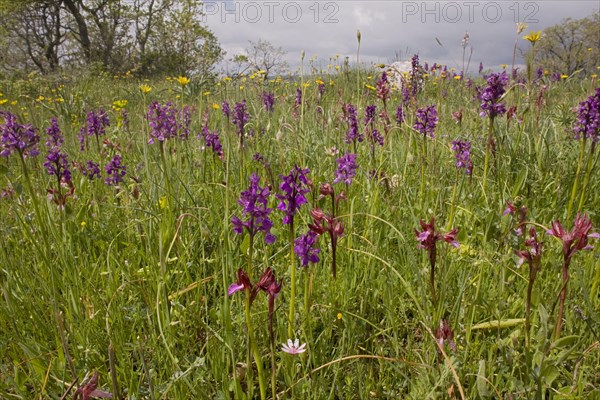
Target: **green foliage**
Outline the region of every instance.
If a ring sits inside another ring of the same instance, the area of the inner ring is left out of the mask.
[[[584,75],[598,74],[597,68],[599,64],[600,54],[600,11],[588,17],[577,20],[566,18],[559,24],[544,29],[542,38],[535,44],[535,63],[543,68],[551,72],[570,75],[579,70]]]
[[[246,265],[251,241],[232,232],[231,218],[243,211],[237,200],[253,171],[279,193],[279,175],[287,175],[294,165],[309,168],[313,187],[295,220],[297,237],[308,230],[310,208],[332,209],[330,197],[320,197],[319,185],[332,182],[338,156],[354,150],[344,139],[349,127],[343,116],[344,103],[356,105],[360,131],[364,133],[365,106],[377,104],[376,127],[384,134],[384,145],[372,151],[367,141],[357,144],[358,173],[352,185],[335,184],[336,193],[346,192],[336,212],[345,229],[337,247],[338,279],[330,277],[331,249],[328,237],[319,238],[321,262],[296,272],[297,290],[294,333],[308,348],[303,355],[292,356],[279,351],[287,335],[290,298],[289,247],[281,211],[272,212],[277,241],[269,247],[260,239],[254,242],[254,276],[271,266],[284,287],[275,302],[276,388],[282,398],[458,398],[461,389],[467,398],[594,398],[599,392],[600,274],[597,249],[576,254],[571,265],[563,338],[551,340],[556,312],[553,306],[560,290],[561,244],[542,231],[558,218],[570,228],[572,221],[564,220],[580,147],[572,135],[573,107],[589,96],[599,81],[591,79],[542,80],[525,85],[513,83],[502,101],[515,109],[515,118],[498,117],[495,121],[496,141],[484,192],[483,166],[487,142],[487,120],[480,117],[475,87],[485,84],[479,77],[471,86],[447,73],[429,72],[415,101],[404,104],[406,122],[397,125],[392,119],[403,95],[394,89],[387,101],[388,126],[375,91],[379,70],[336,72],[335,66],[298,82],[252,76],[220,80],[201,91],[201,75],[185,86],[176,80],[139,80],[128,74],[87,73],[47,80],[35,73],[23,80],[0,81],[2,108],[39,127],[41,156],[25,159],[25,169],[15,155],[0,159],[0,236],[0,327],[0,398],[61,398],[76,378],[76,388],[88,372],[99,371],[99,388],[129,398],[244,398],[251,387],[258,397],[254,362],[248,365],[243,294],[226,295],[239,267]],[[545,248],[532,295],[531,346],[526,346],[523,322],[528,276],[524,266],[518,267],[514,251],[523,249],[523,236],[516,235],[518,216],[501,216],[508,200],[528,208],[527,222],[534,223]],[[57,184],[44,168],[46,129],[55,115],[66,139],[63,147],[72,166],[74,193],[63,210],[47,198],[47,190]],[[420,219],[436,218],[436,227],[446,227],[456,197],[453,227],[458,227],[459,250],[440,244],[437,251],[437,306],[429,300],[428,257],[414,238]],[[149,145],[148,105],[155,101],[193,107],[191,132],[187,140],[173,139]],[[128,173],[118,188],[85,178],[73,164],[92,160],[104,167],[115,154],[121,154]],[[267,296],[260,292],[250,309],[256,340],[266,373],[270,376]],[[100,140],[81,153],[77,133],[85,126],[88,111],[106,110],[112,122]],[[240,149],[235,127],[219,108],[224,100],[233,105],[245,98],[250,115],[244,149]],[[436,104],[440,122],[423,153],[422,138],[413,128],[416,108]],[[456,170],[450,141],[459,139],[472,141],[473,176]],[[599,231],[600,180],[592,173],[582,207]],[[444,342],[445,357],[437,347],[434,332],[444,318],[454,331],[455,352]],[[223,161],[198,136],[204,124],[219,134],[224,150]],[[264,91],[275,93],[274,113],[267,112],[261,102]],[[296,87],[303,89],[303,107],[295,106]],[[116,124],[123,108],[128,112],[129,125]],[[326,84],[323,96],[318,93],[317,80]],[[425,171],[422,200],[420,193],[421,170]],[[598,161],[587,145],[584,155]],[[268,207],[276,209],[278,201],[272,196]],[[262,164],[253,158],[257,152],[265,158]],[[462,110],[460,123],[451,114]],[[141,93],[142,82],[152,91]]]

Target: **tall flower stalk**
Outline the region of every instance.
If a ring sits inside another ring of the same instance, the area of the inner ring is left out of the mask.
[[[515,251],[520,260],[519,261],[519,265],[526,261],[529,267],[529,278],[526,297],[525,312],[525,329],[526,345],[529,346],[530,342],[530,316],[532,292],[536,276],[541,267],[541,259],[543,242],[538,242],[535,228],[531,227],[529,231],[529,236],[524,243],[529,249]]]
[[[508,82],[508,77],[504,71],[501,73],[492,73],[487,79],[487,87],[478,90],[477,98],[480,102],[481,111],[479,116],[483,117],[487,116],[489,119],[487,144],[484,162],[483,189],[485,193],[485,190],[489,166],[490,155],[495,148],[494,127],[494,121],[497,116],[502,115],[506,112],[505,104],[501,102],[505,91],[505,87]]]
[[[416,120],[413,127],[421,134],[422,138],[421,176],[420,179],[420,203],[422,208],[424,203],[425,173],[427,158],[427,134],[433,139],[435,137],[434,132],[438,122],[437,111],[435,105],[431,105],[425,108],[418,109],[416,113]]]
[[[590,219],[586,216],[578,213],[576,217],[571,231],[566,231],[560,222],[556,221],[551,224],[551,229],[547,230],[547,234],[555,237],[562,241],[563,247],[562,284],[559,296],[559,306],[554,334],[554,339],[559,340],[562,329],[564,308],[567,292],[567,286],[569,278],[569,269],[572,257],[576,253],[581,250],[590,250],[594,248],[588,242],[589,238],[600,239],[600,233],[591,233],[592,223]]]
[[[433,216],[428,224],[420,219],[421,231],[415,229],[415,233],[417,240],[419,243],[418,247],[427,251],[429,255],[430,273],[430,277],[429,281],[432,303],[435,307],[437,304],[437,294],[435,286],[435,277],[436,255],[437,251],[436,246],[436,241],[443,240],[457,248],[459,247],[459,243],[457,239],[458,230],[456,228],[445,234],[443,234],[436,230],[434,225],[435,221]]]
[[[257,233],[262,232],[265,236],[265,242],[270,245],[277,238],[270,232],[273,225],[269,216],[272,211],[268,206],[268,201],[270,194],[270,190],[267,186],[263,187],[259,186],[260,178],[257,174],[252,174],[250,178],[250,183],[249,188],[241,193],[238,204],[243,207],[243,220],[234,215],[231,220],[234,232],[242,235],[245,229],[250,235],[249,249],[246,272],[241,269],[238,270],[238,278],[237,282],[229,287],[228,293],[231,294],[243,289],[246,295],[245,302],[245,310],[249,352],[248,353],[248,361],[249,371],[251,371],[250,364],[250,351],[253,354],[257,367],[260,390],[262,399],[266,399],[266,389],[264,381],[263,366],[254,337],[254,333],[251,318],[251,313],[250,306],[256,294],[252,292],[252,272],[254,237]]]
[[[462,185],[464,181],[464,176],[468,176],[471,177],[473,168],[473,164],[470,153],[471,147],[471,143],[468,141],[462,141],[458,140],[452,142],[452,149],[455,154],[456,161],[455,165],[457,169],[456,172],[456,180],[453,189],[450,214],[447,229],[450,229],[454,221],[457,194],[458,178],[461,169],[465,171],[460,182],[460,188],[462,192]]]
[[[592,141],[590,152],[588,157],[584,181],[580,196],[578,211],[581,212],[583,205],[592,169],[594,155],[596,144],[600,138],[600,88],[597,88],[594,94],[590,96],[584,101],[580,103],[577,112],[577,117],[573,129],[574,136],[576,140],[581,139],[580,155],[579,156],[577,169],[567,210],[567,219],[570,216],[577,192],[579,179],[584,160],[586,144],[588,139]]]
[[[293,337],[295,321],[295,299],[296,289],[295,242],[294,219],[295,215],[302,205],[307,203],[306,195],[309,191],[309,187],[311,183],[308,178],[309,169],[301,169],[296,164],[288,176],[280,176],[282,181],[279,187],[282,193],[276,195],[280,201],[277,208],[285,213],[283,220],[283,224],[289,226],[290,264],[291,291],[290,296],[290,304],[288,324],[288,336]]]

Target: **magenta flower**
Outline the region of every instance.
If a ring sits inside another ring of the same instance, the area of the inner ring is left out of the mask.
[[[48,154],[45,161],[44,165],[49,175],[56,176],[58,182],[71,182],[71,173],[69,168],[69,164],[67,159],[67,155],[59,150],[58,148],[53,148]]]
[[[471,144],[469,141],[452,141],[452,150],[455,152],[456,164],[455,164],[458,169],[464,169],[466,175],[471,176],[473,168],[473,163],[470,156]]]
[[[500,100],[505,92],[505,87],[509,81],[505,71],[501,73],[493,73],[487,77],[487,87],[478,90],[477,98],[481,103],[481,111],[480,116],[488,116],[491,118],[495,118],[496,116],[504,114],[506,110],[504,103],[501,103]]]
[[[92,398],[111,398],[113,397],[111,393],[97,389],[98,383],[98,373],[95,371],[91,378],[85,378],[82,383],[77,389],[74,394],[73,399],[88,400]],[[66,398],[66,393],[65,395],[61,398]]]
[[[169,101],[163,107],[155,100],[148,108],[148,112],[146,116],[151,130],[148,144],[152,144],[157,140],[163,142],[170,138],[180,137],[183,139],[187,139],[191,122],[191,111],[190,107],[184,107],[183,110],[178,110],[176,106]]]
[[[275,242],[275,236],[271,234],[271,229],[273,224],[269,217],[273,209],[267,207],[270,191],[267,186],[263,187],[259,185],[260,177],[254,173],[250,176],[250,184],[249,188],[241,193],[238,203],[243,207],[243,215],[247,221],[242,221],[239,217],[233,216],[231,220],[235,233],[242,234],[245,227],[252,237],[259,232],[265,233],[265,242],[268,244]]]
[[[338,165],[338,167],[335,173],[335,178],[332,183],[336,183],[343,182],[350,186],[356,174],[357,166],[356,162],[357,154],[348,153],[341,157],[336,160]]]
[[[416,120],[413,127],[423,135],[429,135],[433,140],[434,136],[434,132],[438,122],[437,111],[435,105],[432,105],[422,109],[418,109],[416,115]]]
[[[271,112],[273,112],[275,99],[274,94],[271,92],[263,92],[262,95],[263,105],[266,111]]]
[[[320,261],[319,256],[320,249],[316,245],[319,235],[315,232],[309,229],[308,233],[302,235],[294,241],[295,245],[294,250],[296,255],[300,258],[302,267],[306,267],[310,263],[316,264]]]
[[[538,242],[536,233],[535,228],[531,227],[529,231],[529,236],[524,243],[529,249],[525,250],[516,250],[515,253],[519,258],[519,266],[523,264],[526,260],[530,265],[537,269],[541,263],[542,248],[543,242]]]
[[[221,105],[222,111],[224,116],[229,120],[231,113],[230,106],[228,102],[227,101],[223,101]]]
[[[108,176],[105,180],[105,184],[111,186],[116,186],[123,181],[123,178],[126,174],[126,167],[121,163],[123,158],[119,155],[115,155],[111,160],[105,167],[105,171]]]
[[[50,148],[57,147],[61,147],[64,141],[62,133],[58,125],[58,120],[55,116],[51,120],[51,125],[46,131],[48,138],[46,142],[46,146]]]
[[[287,344],[283,344],[282,347],[282,351],[291,355],[295,355],[303,353],[306,351],[306,343],[300,345],[299,339],[295,339],[293,342],[291,339],[287,339]]]
[[[110,120],[108,115],[104,109],[100,108],[97,113],[93,111],[88,112],[87,116],[86,125],[79,130],[78,139],[80,143],[80,150],[85,151],[86,136],[95,136],[98,143],[99,143],[99,137],[104,135],[107,127],[110,125]]]
[[[562,325],[562,320],[564,313],[564,304],[566,299],[567,285],[569,278],[569,268],[572,256],[580,250],[591,250],[593,247],[587,243],[589,238],[600,239],[600,233],[590,233],[592,226],[591,220],[586,216],[578,213],[575,219],[573,227],[571,231],[565,231],[560,222],[556,221],[551,224],[551,229],[547,230],[547,234],[554,236],[562,241],[563,245],[562,287],[559,296],[559,307],[556,321],[555,334],[554,340],[558,340],[560,336]]]
[[[345,142],[349,144],[352,143],[361,142],[364,140],[364,137],[359,131],[357,116],[357,111],[355,107],[351,104],[347,104],[344,108],[344,117],[349,126],[349,129],[346,135]]]
[[[546,233],[555,237],[561,240],[563,244],[563,255],[565,260],[569,260],[578,250],[589,250],[593,249],[593,246],[587,243],[589,238],[600,239],[600,233],[590,233],[592,226],[591,220],[585,215],[578,213],[575,219],[573,227],[571,231],[565,231],[562,225],[559,221],[552,222],[551,227]]]
[[[40,138],[35,129],[30,123],[25,125],[17,123],[17,116],[9,112],[0,111],[0,116],[4,121],[0,126],[0,133],[1,137],[0,148],[0,156],[4,157],[8,157],[11,153],[15,151],[24,157],[35,156],[39,154],[37,147]]]
[[[200,136],[204,139],[206,147],[208,147],[212,149],[214,153],[218,156],[220,160],[224,160],[224,154],[221,142],[219,136],[218,131],[209,131],[208,126],[204,125],[202,128]]]
[[[286,213],[283,219],[283,224],[289,224],[293,222],[294,216],[301,206],[302,205],[307,203],[307,200],[305,196],[309,191],[309,186],[312,184],[307,176],[310,172],[308,168],[302,169],[295,165],[290,174],[285,176],[280,175],[282,182],[279,187],[283,194],[277,194],[276,197],[280,200],[277,209]]]
[[[600,137],[600,86],[594,94],[590,96],[584,101],[580,103],[577,112],[577,118],[573,130],[575,134],[575,138],[578,139],[583,136],[585,139],[590,138],[596,143]]]
[[[230,296],[238,291],[246,289],[252,289],[252,285],[248,276],[243,269],[239,268],[237,272],[237,281],[231,284],[228,288],[228,295]]]
[[[443,318],[440,322],[439,328],[437,328],[435,332],[435,336],[439,346],[443,348],[443,347],[446,342],[455,353],[456,351],[456,346],[453,340],[454,333],[448,321]],[[439,347],[438,349],[438,353],[441,353]]]

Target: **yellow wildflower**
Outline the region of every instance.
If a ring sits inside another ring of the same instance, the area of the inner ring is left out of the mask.
[[[185,86],[190,83],[190,79],[186,77],[182,76],[179,76],[177,79],[178,83],[183,86]]]
[[[461,78],[461,75],[455,75],[454,78],[456,80],[461,80],[462,76]]]
[[[213,102],[212,107],[214,110],[218,110],[220,109],[220,105],[216,103],[214,103]]]
[[[206,91],[204,92],[203,93],[204,96],[208,96],[212,93],[210,91]]]
[[[140,91],[144,94],[145,94],[149,93],[152,89],[149,85],[143,84],[139,86]]]
[[[561,79],[567,79],[568,77],[569,76],[565,74],[561,74]]]
[[[538,41],[540,40],[542,31],[541,33],[541,31],[534,32],[536,31],[530,31],[530,33],[522,38],[527,40],[533,45]]]
[[[6,99],[0,99],[0,105],[2,105],[8,102],[8,100]]]

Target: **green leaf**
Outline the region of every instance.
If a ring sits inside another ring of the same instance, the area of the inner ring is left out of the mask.
[[[473,330],[486,329],[499,329],[512,327],[520,324],[524,323],[525,319],[523,318],[516,318],[518,319],[495,320],[474,325],[471,329]]]
[[[477,375],[476,384],[478,393],[480,397],[485,398],[489,397],[490,395],[488,388],[487,382],[485,378],[486,372],[486,361],[483,359],[479,361],[479,367]]]

